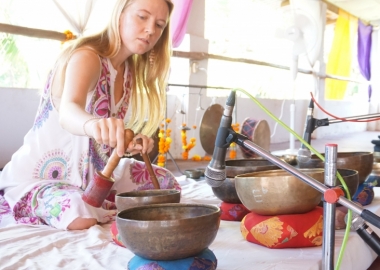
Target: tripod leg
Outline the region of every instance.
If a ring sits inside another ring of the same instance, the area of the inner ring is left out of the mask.
[[[172,156],[170,152],[167,152],[167,155],[168,153],[170,157],[177,169],[181,174],[184,174],[181,170],[176,162]]]

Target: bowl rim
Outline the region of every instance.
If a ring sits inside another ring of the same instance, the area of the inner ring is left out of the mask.
[[[258,171],[254,172],[241,174],[235,176],[236,179],[238,179],[250,177],[255,177],[256,175],[265,174],[269,174],[269,175],[263,175],[259,176],[260,178],[265,177],[274,177],[270,174],[276,173],[274,172],[281,172],[285,174],[283,175],[277,175],[275,176],[288,177],[296,177],[289,172],[284,169],[278,169],[274,170]],[[297,168],[297,170],[303,173],[306,171],[310,171],[318,173],[323,173],[324,175],[324,168]]]
[[[128,221],[133,222],[157,222],[183,220],[187,220],[202,217],[209,216],[217,214],[221,215],[221,211],[219,207],[209,204],[186,203],[185,203],[165,203],[161,204],[155,204],[136,206],[125,209],[117,213],[116,218],[118,220]],[[195,217],[178,219],[174,220],[140,220],[124,218],[120,217],[120,215],[126,212],[132,212],[137,211],[148,208],[158,208],[179,207],[193,207],[195,206],[199,206],[212,209],[215,211],[206,215],[200,215]]]
[[[163,196],[176,195],[181,194],[181,191],[180,190],[172,189],[151,189],[147,190],[137,190],[125,192],[116,193],[115,198],[133,198],[152,197],[158,197]],[[147,196],[127,196],[130,195],[137,194],[135,193],[139,193],[143,195],[145,194]],[[158,194],[153,194],[156,193]]]

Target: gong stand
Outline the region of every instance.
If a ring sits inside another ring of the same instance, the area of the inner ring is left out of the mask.
[[[344,194],[341,189],[335,186],[336,165],[337,145],[333,144],[326,145],[325,166],[325,184],[321,183],[275,156],[271,154],[264,149],[250,141],[246,136],[235,132],[232,128],[228,128],[227,133],[226,144],[222,146],[228,148],[231,143],[233,142],[249,150],[253,151],[262,157],[267,159],[272,163],[285,170],[323,194],[324,207],[323,216],[324,220],[323,229],[324,229],[323,248],[322,269],[333,269],[335,237],[335,207],[337,203],[348,208],[359,215],[364,219],[378,228],[380,228],[380,217],[370,211],[351,201],[344,197]]]

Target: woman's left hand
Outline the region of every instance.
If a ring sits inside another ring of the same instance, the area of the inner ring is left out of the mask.
[[[126,152],[131,153],[129,154],[134,155],[139,153],[146,154],[152,151],[152,150],[154,146],[154,141],[153,139],[141,134],[137,134],[129,144],[126,150]],[[141,138],[142,142],[142,144],[138,144],[137,141],[138,138]]]

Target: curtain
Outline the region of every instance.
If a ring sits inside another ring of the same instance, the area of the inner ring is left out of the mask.
[[[81,36],[86,30],[87,24],[95,3],[93,3],[97,1],[89,0],[52,0],[62,14],[70,24],[74,31],[76,35]]]
[[[350,75],[352,58],[351,47],[350,26],[350,22],[357,23],[357,18],[355,22],[355,20],[351,18],[352,16],[342,10],[339,10],[339,15],[336,23],[333,42],[326,67],[326,71],[328,74],[349,77]],[[342,81],[330,79],[326,79],[325,96],[326,99],[335,100],[343,100],[347,86],[347,81]]]
[[[188,19],[190,13],[193,0],[172,0],[174,7],[173,13],[171,19],[171,25],[172,39],[173,47],[176,48],[181,44],[186,33]]]
[[[370,25],[366,25],[359,20],[358,25],[358,61],[361,73],[366,79],[368,81],[370,81],[371,77],[371,68],[370,61],[372,41],[372,26]],[[369,84],[368,89],[368,100],[370,103],[372,93],[372,89],[371,84]]]

